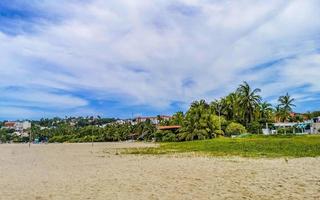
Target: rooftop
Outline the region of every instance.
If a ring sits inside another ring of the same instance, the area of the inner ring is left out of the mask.
[[[167,130],[178,129],[182,127],[178,125],[173,125],[175,126],[158,126],[158,129],[161,130]]]

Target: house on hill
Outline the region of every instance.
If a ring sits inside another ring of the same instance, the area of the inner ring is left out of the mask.
[[[27,130],[31,128],[31,122],[27,121],[19,122],[20,121],[16,122],[5,122],[3,127],[1,128],[9,129],[13,129],[15,132],[14,133],[20,136],[28,136],[28,134]]]

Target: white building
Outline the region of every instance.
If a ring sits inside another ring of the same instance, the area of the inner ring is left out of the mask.
[[[31,127],[31,122],[27,121],[22,121],[24,122],[5,122],[3,129],[4,128],[8,129],[12,129],[16,132],[13,133],[20,136],[28,136],[28,134],[26,130],[30,129]]]
[[[311,128],[311,133],[315,134],[319,134],[320,132],[320,123],[318,122],[316,123],[312,123]]]
[[[318,117],[311,120],[307,120],[303,122],[286,122],[274,123],[273,125],[275,126],[276,130],[264,129],[263,130],[263,134],[267,135],[272,134],[276,134],[277,132],[277,129],[282,128],[293,128],[294,133],[297,133],[294,131],[301,131],[306,134],[320,134],[320,117]]]
[[[314,118],[312,123],[311,124],[311,128],[310,126],[311,130],[311,133],[315,134],[319,134],[320,132],[320,117],[315,117],[317,118]]]
[[[23,122],[16,122],[15,125],[16,130],[23,130],[21,131],[26,130],[31,128],[31,123],[29,121],[25,121]]]

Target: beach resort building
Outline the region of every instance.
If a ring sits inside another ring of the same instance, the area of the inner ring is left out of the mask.
[[[311,126],[310,130],[311,128],[311,133],[315,134],[319,134],[320,132],[320,117],[315,117],[317,118],[314,118],[312,122]]]
[[[316,117],[311,120],[306,120],[302,122],[278,122],[273,124],[274,129],[273,130],[268,128],[264,129],[263,130],[263,134],[268,135],[273,134],[277,134],[278,130],[281,129],[291,128],[294,132],[295,133],[314,134],[320,134],[320,117]]]

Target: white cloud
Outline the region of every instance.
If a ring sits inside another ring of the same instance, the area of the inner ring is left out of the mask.
[[[23,89],[10,91],[10,88],[9,90],[3,91],[2,94],[2,99],[7,99],[9,103],[19,102],[21,105],[21,102],[26,105],[35,107],[44,108],[72,108],[85,106],[89,103],[88,102],[80,98],[71,96],[72,95],[57,94],[46,92],[42,92],[31,90],[27,90]]]
[[[309,96],[320,91],[317,81],[317,73],[320,69],[319,53],[320,13],[320,5],[317,0],[293,1],[253,1],[249,0],[233,1],[202,1],[198,0],[162,1],[113,1],[93,0],[88,2],[80,1],[69,1],[65,3],[48,1],[38,2],[35,7],[43,9],[48,13],[60,16],[58,21],[43,21],[33,24],[36,31],[14,36],[0,34],[0,60],[1,86],[20,86],[33,88],[34,97],[40,94],[53,95],[46,90],[62,90],[69,93],[41,99],[51,99],[50,103],[58,107],[78,107],[87,106],[87,101],[72,95],[77,91],[91,91],[91,98],[108,100],[116,97],[125,105],[146,105],[164,109],[176,101],[187,103],[195,99],[203,98],[210,99],[226,94],[244,80],[248,80],[263,89],[265,97],[273,97],[293,88],[307,84],[311,87],[301,92]],[[255,66],[279,59],[284,60],[269,67],[254,70]],[[183,84],[187,79],[192,83],[187,87]],[[28,102],[38,102],[32,98]]]
[[[5,116],[7,120],[8,119],[15,119],[19,118],[23,116],[23,119],[32,118],[36,117],[36,113],[35,112],[28,109],[18,107],[6,106],[0,106],[0,116]]]

